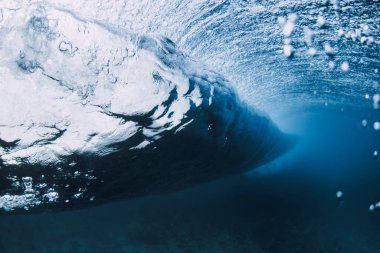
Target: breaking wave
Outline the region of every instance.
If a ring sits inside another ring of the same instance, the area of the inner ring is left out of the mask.
[[[118,198],[126,198],[178,190],[224,176],[243,172],[268,162],[287,150],[292,142],[291,138],[281,133],[268,117],[240,101],[227,79],[181,52],[171,39],[155,35],[144,35],[97,20],[84,17],[64,8],[53,7],[47,4],[31,4],[27,6],[2,8],[0,56],[0,70],[2,78],[0,86],[1,115],[0,126],[0,209],[6,211],[29,211],[73,208]]]

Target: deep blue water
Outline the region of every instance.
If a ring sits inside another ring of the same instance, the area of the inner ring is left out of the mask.
[[[113,203],[98,207],[76,211],[19,216],[3,216],[0,220],[0,252],[182,252],[354,252],[378,253],[380,246],[378,238],[380,231],[380,213],[368,211],[369,204],[377,200],[380,189],[378,181],[380,175],[379,160],[374,160],[371,152],[380,140],[380,134],[362,126],[358,118],[347,117],[344,112],[328,112],[306,115],[300,131],[306,134],[297,148],[278,160],[248,174],[225,179],[176,193]],[[336,199],[335,194],[339,190],[344,192],[343,200]]]
[[[203,69],[202,64],[226,77],[244,102],[265,112],[282,131],[296,135],[298,142],[289,152],[269,163],[245,173],[227,177],[166,194],[155,194],[142,197],[112,201],[100,205],[73,210],[16,215],[9,213],[0,216],[0,253],[87,253],[162,252],[185,253],[189,252],[226,253],[380,253],[380,208],[370,212],[370,206],[380,202],[380,159],[373,154],[380,151],[380,132],[375,126],[380,119],[377,97],[379,93],[380,69],[380,2],[375,0],[307,1],[227,1],[175,1],[99,1],[93,2],[84,0],[73,3],[68,0],[59,0],[41,4],[54,6],[78,17],[111,25],[107,29],[119,29],[123,32],[136,34],[163,35],[171,39],[184,54],[200,63],[194,69]],[[1,17],[24,5],[23,1],[5,2],[0,0]],[[143,58],[141,66],[150,69],[149,61]],[[181,61],[169,61],[168,65],[181,65]],[[188,146],[189,150],[203,150],[196,146]],[[0,32],[9,31],[2,27],[0,17]],[[342,199],[335,196],[339,192],[343,193]],[[327,42],[333,49],[333,53],[328,49]],[[307,37],[311,30],[313,39]],[[290,44],[291,52],[285,50]]]

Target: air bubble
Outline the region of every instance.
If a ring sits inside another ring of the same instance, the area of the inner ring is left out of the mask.
[[[290,45],[292,40],[289,38],[285,38],[284,41],[285,46],[286,45]]]
[[[293,22],[288,21],[284,26],[283,30],[283,34],[287,37],[288,37],[292,34],[294,27],[295,26]]]
[[[286,18],[282,16],[278,17],[277,21],[279,25],[284,25],[286,22]]]
[[[310,28],[306,27],[304,30],[305,36],[305,42],[309,45],[311,45],[313,41],[314,31],[313,32]]]
[[[283,17],[278,19],[279,24],[283,26],[283,34],[287,37],[291,36],[292,33],[295,27],[295,23],[298,17],[297,14],[292,13],[288,15],[288,19],[286,20],[287,19]]]
[[[290,45],[284,45],[283,52],[285,56],[289,58],[293,56],[293,47]]]
[[[319,28],[323,28],[325,26],[326,22],[325,18],[322,16],[318,16],[317,21],[316,23]]]
[[[340,66],[342,71],[346,72],[349,71],[349,63],[346,61],[345,61],[340,65],[342,66]]]
[[[49,202],[56,202],[59,197],[59,194],[56,192],[52,191],[52,192],[47,193],[42,196]]]
[[[314,48],[309,48],[307,52],[309,56],[310,55],[311,56],[315,56],[317,54],[317,50]]]
[[[324,44],[324,50],[327,55],[332,56],[336,53],[335,52],[331,45],[327,42],[325,43]]]
[[[367,37],[364,36],[360,38],[360,42],[363,44],[367,41]]]
[[[367,42],[367,44],[371,44],[374,43],[374,38],[375,37],[372,36],[368,37]]]
[[[380,94],[375,94],[373,97],[373,108],[375,109],[379,109],[380,98]]]
[[[290,13],[288,16],[288,18],[291,22],[295,22],[298,18],[298,15],[294,13]]]
[[[344,35],[344,31],[341,27],[338,31],[338,37],[342,37]]]
[[[334,69],[336,65],[335,62],[331,61],[330,60],[328,64],[330,69]]]

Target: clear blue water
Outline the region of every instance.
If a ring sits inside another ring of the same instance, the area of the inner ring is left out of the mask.
[[[97,1],[96,5],[84,0],[71,5],[69,1],[62,0],[49,3],[70,10],[82,17],[92,18],[121,27],[138,34],[161,34],[173,40],[181,51],[225,76],[231,82],[244,102],[266,112],[282,130],[298,135],[300,141],[291,151],[272,162],[244,174],[228,177],[172,193],[117,201],[94,207],[70,211],[0,216],[0,253],[69,252],[153,252],[200,252],[315,253],[319,252],[340,253],[380,253],[380,211],[369,211],[370,205],[380,201],[380,160],[373,155],[376,150],[380,150],[380,131],[373,128],[380,119],[380,114],[373,101],[379,92],[380,68],[380,21],[379,17],[380,1],[338,1],[335,7],[333,1],[168,1]],[[287,36],[281,17],[288,21],[294,13],[298,16],[292,34]],[[313,43],[307,43],[305,27],[315,32]],[[292,45],[292,57],[286,57],[285,45]],[[334,48],[334,56],[329,56],[326,41]],[[311,57],[308,50],[315,47],[317,54]],[[339,199],[335,196],[341,190],[344,198]],[[348,63],[349,69],[345,71],[344,62]],[[368,35],[365,31],[365,24],[369,26]],[[327,24],[321,24],[321,15]],[[345,34],[339,36],[341,28]]]

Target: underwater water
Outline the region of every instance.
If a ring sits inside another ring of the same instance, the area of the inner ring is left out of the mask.
[[[1,104],[0,120],[0,253],[27,252],[268,252],[361,252],[376,253],[380,251],[380,165],[380,95],[380,2],[373,0],[249,1],[173,0],[67,1],[0,1]],[[137,168],[129,182],[120,165],[126,161],[108,155],[126,148],[137,147],[143,151],[142,162],[130,162]],[[208,137],[192,142],[186,138],[188,132],[204,136],[203,126],[208,131],[209,118],[193,115],[212,115],[212,122],[224,126],[214,132],[216,142],[210,145]],[[125,56],[127,66],[108,64],[116,58],[108,48],[125,43],[130,50]],[[284,149],[285,138],[281,131],[297,136],[297,143]],[[69,123],[55,124],[56,114],[50,114],[52,108],[63,107],[60,114]],[[130,89],[102,87],[103,82],[118,86],[118,82],[130,83]],[[154,168],[170,168],[180,169],[180,173],[156,173]],[[92,152],[106,158],[88,163],[86,154]],[[92,32],[78,37],[73,32],[83,25]],[[137,124],[120,123],[113,119],[132,112],[138,113],[121,119]],[[228,128],[231,144],[218,142]],[[192,80],[199,89],[183,86],[184,80]],[[31,118],[40,122],[27,127],[25,121]],[[173,82],[177,88],[174,100],[170,95]],[[145,130],[136,140],[131,137],[141,128]],[[226,112],[226,102],[232,101],[234,109]],[[58,82],[62,90],[52,89],[50,83]],[[63,164],[59,170],[54,170],[56,159]],[[101,114],[95,114],[91,106],[102,108]],[[158,151],[147,151],[152,142]],[[97,125],[98,121],[107,122],[107,128]],[[76,59],[77,55],[85,55],[87,61]],[[153,81],[145,76],[153,71]],[[121,167],[103,172],[102,168]],[[105,179],[105,185],[97,182],[99,178]],[[54,127],[48,127],[44,120],[51,122]],[[154,165],[145,162],[154,158]],[[119,146],[120,139],[128,144]],[[248,114],[246,105],[254,111]],[[179,150],[187,155],[175,155]],[[252,168],[237,169],[244,165]],[[255,150],[250,156],[247,150]]]

